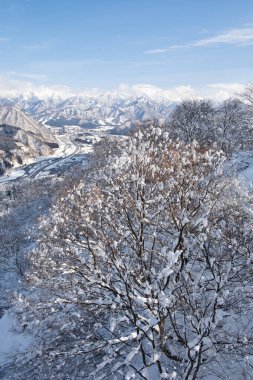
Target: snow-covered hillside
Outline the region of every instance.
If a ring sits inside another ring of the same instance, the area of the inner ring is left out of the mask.
[[[13,106],[2,106],[0,109],[0,175],[4,172],[6,168],[10,167],[16,164],[22,164],[32,157],[35,157],[39,155],[46,155],[51,153],[53,148],[58,147],[55,137],[41,124],[31,118]]]

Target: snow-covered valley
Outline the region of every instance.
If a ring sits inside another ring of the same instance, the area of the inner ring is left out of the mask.
[[[9,169],[5,175],[0,176],[0,185],[2,184],[13,183],[18,181],[31,179],[46,178],[49,176],[58,176],[66,170],[77,164],[86,164],[89,156],[93,150],[93,144],[100,141],[107,135],[107,131],[110,130],[110,127],[102,127],[98,129],[86,129],[84,133],[78,133],[68,132],[68,127],[66,127],[67,133],[59,134],[55,136],[59,146],[55,151],[53,155],[40,157],[34,159],[30,159],[31,162],[24,165],[18,166],[15,168]],[[87,136],[89,137],[87,141]]]

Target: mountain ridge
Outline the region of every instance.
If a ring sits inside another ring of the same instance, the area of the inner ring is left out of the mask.
[[[105,94],[96,96],[86,95],[54,96],[42,97],[31,93],[29,94],[5,97],[0,97],[0,105],[13,105],[20,108],[20,109],[44,124],[53,126],[66,125],[77,125],[84,127],[92,125],[94,127],[102,125],[111,125],[121,127],[137,121],[145,122],[147,120],[157,120],[166,119],[173,108],[174,104],[168,101],[160,99],[154,100],[148,97],[141,96],[133,97],[124,97],[120,95],[110,94]]]

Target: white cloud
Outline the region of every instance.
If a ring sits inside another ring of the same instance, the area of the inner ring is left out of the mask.
[[[210,37],[191,42],[185,44],[173,45],[166,48],[161,48],[148,50],[144,53],[149,54],[159,54],[167,52],[176,49],[196,47],[202,47],[215,46],[226,45],[245,46],[253,44],[253,27],[249,27],[245,28],[232,29]]]
[[[1,94],[16,93],[20,93],[23,91],[25,91],[25,89],[30,87],[31,83],[24,81],[16,80],[12,78],[9,77],[9,75],[0,75],[0,84]]]
[[[234,92],[238,92],[242,91],[245,87],[243,84],[237,83],[214,83],[212,84],[211,84],[206,85],[210,88],[226,90]]]
[[[49,41],[44,41],[29,45],[24,45],[20,46],[21,48],[29,50],[41,50],[46,49],[52,46],[54,42],[53,40]]]
[[[38,81],[45,80],[46,78],[46,76],[42,74],[26,73],[20,73],[13,71],[11,71],[7,73],[8,75],[19,78],[23,78],[34,81]]]
[[[184,85],[173,87],[167,89],[163,89],[149,84],[137,84],[131,86],[127,84],[123,84],[118,87],[113,93],[122,95],[123,96],[144,96],[149,97],[153,99],[157,99],[166,100],[173,102],[178,102],[184,99],[189,98],[198,98],[200,99],[205,97],[213,99],[215,101],[222,101],[231,97],[236,96],[240,93],[245,89],[245,85],[238,83],[211,83],[204,86],[200,88],[195,88],[189,85]]]
[[[209,97],[215,100],[223,100],[237,94],[243,90],[244,86],[239,83],[216,83],[208,84],[201,88],[195,88],[189,85],[182,85],[164,89],[150,84],[138,84],[132,85],[126,84],[122,84],[115,89],[110,91],[96,88],[88,89],[80,89],[76,90],[64,85],[50,85],[38,84],[37,80],[43,79],[43,76],[36,74],[10,72],[0,75],[0,96],[12,96],[32,93],[42,98],[52,96],[59,96],[65,98],[69,96],[76,95],[94,96],[106,94],[108,95],[128,97],[143,96],[156,100],[166,100],[172,102],[177,102],[187,98],[198,98]]]
[[[215,36],[197,41],[196,42],[191,45],[193,46],[205,46],[216,45],[227,44],[240,46],[251,45],[253,44],[253,28],[243,28],[239,29],[233,29]]]
[[[240,93],[242,93],[245,88],[245,85],[238,83],[214,83],[212,84],[208,84],[207,87],[207,91],[213,99],[218,101],[227,99],[227,98],[235,96],[239,94]],[[211,91],[208,90],[210,89]]]
[[[44,97],[55,95],[62,96],[66,96],[71,93],[71,89],[69,87],[61,85],[54,85],[50,86],[42,85],[35,85],[31,77],[34,75],[30,74],[19,75],[26,79],[22,79],[16,78],[16,75],[10,75],[10,73],[7,75],[0,75],[0,96],[12,96],[29,93],[33,93],[39,96]]]
[[[185,85],[174,87],[167,89],[163,89],[153,85],[147,84],[137,84],[131,86],[127,84],[121,84],[113,93],[117,93],[123,96],[144,96],[149,97],[155,99],[165,99],[174,102],[180,101],[182,98],[196,97],[197,95],[196,91],[189,85]]]

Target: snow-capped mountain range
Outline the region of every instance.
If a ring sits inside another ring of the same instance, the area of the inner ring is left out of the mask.
[[[78,125],[83,127],[87,127],[103,125],[109,125],[119,127],[128,126],[136,121],[155,120],[163,120],[167,118],[174,104],[167,101],[155,100],[145,97],[131,97],[127,98],[120,96],[109,94],[105,94],[97,96],[79,95],[72,95],[63,97],[57,96],[40,97],[31,93],[27,94],[7,97],[0,97],[0,105],[11,105],[16,106],[26,113],[44,124],[55,126],[64,125]]]

